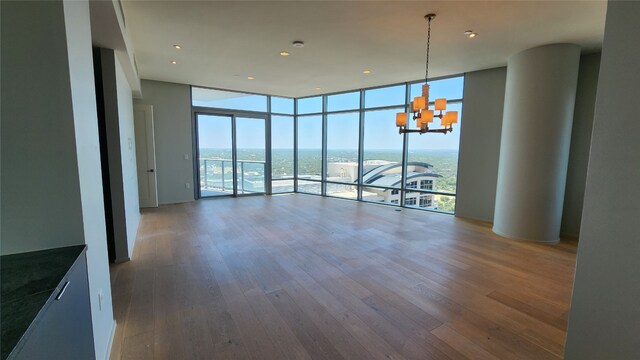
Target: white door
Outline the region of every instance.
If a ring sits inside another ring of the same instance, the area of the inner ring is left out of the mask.
[[[153,110],[151,105],[134,105],[134,115],[136,146],[137,169],[138,177],[139,199],[140,207],[158,207],[157,192],[156,161],[155,156],[154,128],[153,121]]]

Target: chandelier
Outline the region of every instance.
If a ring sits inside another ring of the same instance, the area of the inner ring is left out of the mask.
[[[431,30],[431,22],[436,15],[431,13],[424,16],[428,23],[426,53],[425,79],[425,83],[422,87],[422,95],[414,98],[410,105],[410,109],[413,114],[413,118],[416,122],[417,129],[407,129],[407,120],[408,114],[405,112],[396,113],[396,125],[399,129],[399,134],[408,133],[419,133],[421,134],[429,132],[446,134],[447,133],[453,131],[453,124],[457,123],[458,119],[458,111],[450,111],[443,113],[446,109],[447,100],[444,98],[435,99],[433,111],[429,109],[429,89],[428,80],[429,58]],[[440,119],[440,128],[429,128],[430,124],[434,122],[434,118]]]

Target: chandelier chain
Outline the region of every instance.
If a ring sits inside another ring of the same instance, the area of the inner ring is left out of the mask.
[[[431,28],[431,23],[432,17],[428,15],[428,28],[427,37],[426,56],[425,77],[425,84],[427,83],[428,79],[429,59],[430,46]]]

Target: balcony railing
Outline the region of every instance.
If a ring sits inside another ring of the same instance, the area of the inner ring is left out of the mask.
[[[233,193],[233,163],[231,159],[200,159],[200,189],[206,191],[218,191],[228,193]],[[265,182],[266,164],[264,161],[242,160],[238,160],[237,165],[238,193],[258,193],[265,192]]]

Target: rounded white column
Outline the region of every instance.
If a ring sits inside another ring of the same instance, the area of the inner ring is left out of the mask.
[[[580,53],[580,47],[572,44],[554,44],[532,48],[513,55],[508,60],[505,97],[493,232],[509,238],[544,242],[557,242],[559,238],[570,144]]]

